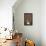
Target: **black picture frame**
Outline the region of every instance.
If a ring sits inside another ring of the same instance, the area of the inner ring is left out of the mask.
[[[32,25],[33,23],[33,14],[31,13],[24,13],[24,25]]]

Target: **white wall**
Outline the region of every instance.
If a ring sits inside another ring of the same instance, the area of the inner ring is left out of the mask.
[[[36,46],[41,46],[40,43],[41,45],[40,36],[40,23],[39,25],[40,21],[39,23],[40,17],[39,19],[40,15],[40,10],[41,12],[40,8],[41,10],[40,5],[40,0],[24,0],[15,10],[15,14],[14,12],[15,18],[15,27],[18,31],[23,33],[25,38],[28,37],[26,38],[31,39],[35,41]],[[31,26],[24,26],[24,13],[33,13],[33,25]]]
[[[17,9],[15,9],[15,27],[19,32],[23,32],[24,36],[25,36],[32,39],[33,38],[37,42],[37,45],[39,45],[39,42],[40,44],[42,43],[42,45],[39,46],[46,46],[46,0],[30,0],[30,2],[27,0],[21,3],[22,4],[17,7]],[[33,12],[33,26],[28,26],[26,27],[26,26],[24,26],[24,14],[25,12]],[[27,34],[28,34],[28,37]],[[29,36],[29,35],[31,35]],[[15,8],[15,7],[14,8]],[[37,34],[38,34],[38,35]],[[31,37],[30,37],[31,36]],[[41,40],[40,39],[41,39]],[[40,40],[40,41],[39,40]],[[40,42],[41,42],[41,43]]]
[[[42,0],[41,3],[41,36],[42,46],[46,46],[46,0]]]
[[[0,0],[0,27],[6,27],[10,29],[12,28],[12,7],[16,1],[17,0]]]

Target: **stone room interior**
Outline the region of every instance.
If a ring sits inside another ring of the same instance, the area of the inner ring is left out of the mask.
[[[46,0],[0,0],[0,46],[46,46]]]

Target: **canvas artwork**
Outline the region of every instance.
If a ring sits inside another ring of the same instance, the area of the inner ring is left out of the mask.
[[[33,17],[32,18],[33,14],[31,13],[24,13],[24,25],[32,25],[33,19],[32,21]]]

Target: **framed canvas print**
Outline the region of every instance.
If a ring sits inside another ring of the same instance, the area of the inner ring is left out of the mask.
[[[32,25],[33,19],[32,21],[33,17],[33,14],[31,13],[24,13],[24,25]]]

